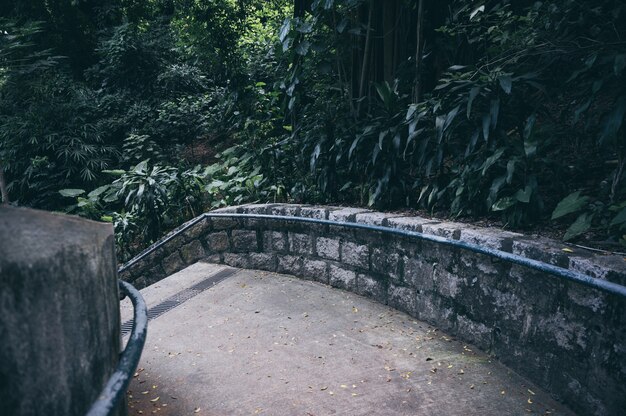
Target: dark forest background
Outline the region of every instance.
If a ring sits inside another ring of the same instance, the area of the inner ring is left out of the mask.
[[[370,206],[385,210],[416,209],[425,214],[492,223],[511,229],[541,230],[569,241],[619,252],[626,241],[626,189],[624,181],[626,158],[626,6],[622,1],[398,0],[273,0],[26,0],[0,3],[0,188],[4,202],[73,213],[114,223],[121,260],[128,257],[180,223],[208,209],[231,204],[278,201]]]

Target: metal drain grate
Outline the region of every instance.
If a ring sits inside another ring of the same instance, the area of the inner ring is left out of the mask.
[[[200,293],[214,286],[234,274],[238,270],[231,268],[221,270],[217,273],[206,278],[190,287],[179,292],[171,296],[160,303],[148,309],[148,321],[152,320],[157,317],[165,313],[188,300],[194,297]],[[131,332],[133,324],[133,319],[130,319],[122,324],[121,329],[122,336],[124,336]]]

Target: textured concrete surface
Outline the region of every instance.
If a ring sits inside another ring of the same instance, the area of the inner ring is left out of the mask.
[[[494,361],[471,345],[460,342],[443,332],[400,312],[360,296],[313,282],[273,273],[241,270],[231,277],[150,322],[147,342],[140,365],[129,390],[129,414],[196,415],[518,415],[573,414],[531,383]],[[205,276],[215,274],[221,266],[199,263],[143,290],[146,301],[152,306]]]
[[[37,415],[56,416],[83,416],[94,402],[117,364],[120,344],[119,301],[112,224],[97,223],[74,217],[27,209],[0,206],[0,416],[15,416]]]

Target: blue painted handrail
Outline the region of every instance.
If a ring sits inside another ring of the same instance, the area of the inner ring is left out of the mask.
[[[120,273],[142,258],[163,245],[203,219],[221,218],[265,219],[286,222],[294,222],[334,226],[371,231],[395,235],[412,239],[428,241],[485,255],[546,273],[559,278],[570,281],[608,293],[626,298],[626,286],[590,276],[585,274],[507,252],[485,247],[470,243],[418,232],[366,224],[290,216],[234,213],[204,213],[184,225],[176,231],[144,251],[120,268]]]
[[[120,291],[129,297],[134,307],[134,312],[133,327],[125,349],[120,355],[119,361],[116,369],[110,378],[96,401],[89,410],[86,416],[108,416],[117,411],[139,362],[146,338],[148,320],[146,303],[138,290],[128,283],[121,280],[119,282]]]

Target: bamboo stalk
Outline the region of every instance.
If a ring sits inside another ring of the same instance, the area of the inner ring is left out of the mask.
[[[365,47],[363,54],[363,60],[362,64],[359,91],[359,101],[357,105],[357,113],[360,113],[361,102],[364,95],[365,78],[367,74],[367,66],[369,58],[369,54],[371,39],[371,24],[373,12],[374,5],[372,0],[371,0],[369,6],[368,20],[366,36]]]
[[[0,193],[2,200],[1,205],[4,205],[9,204],[10,200],[9,199],[8,190],[6,184],[4,173],[4,171],[2,166],[0,163]]]
[[[416,75],[413,94],[413,102],[417,104],[420,100],[421,90],[421,74],[422,58],[423,16],[423,8],[424,0],[419,0],[418,6],[418,10],[416,34],[416,41],[415,69]]]

